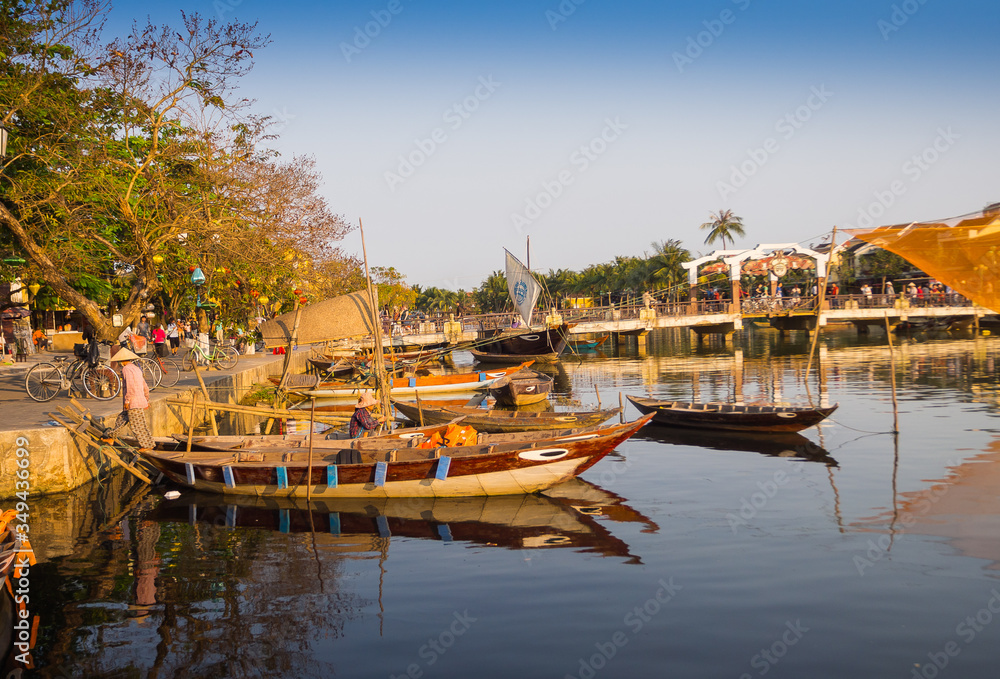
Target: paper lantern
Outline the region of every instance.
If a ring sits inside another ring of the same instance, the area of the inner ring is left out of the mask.
[[[163,263],[165,258],[161,255],[157,254],[152,257],[152,260],[154,264],[159,265]]]
[[[266,305],[270,300],[267,296],[260,296],[258,301],[262,304]]]
[[[299,300],[301,304],[306,304],[308,300],[307,299],[307,298],[303,296],[304,297],[300,297]]]

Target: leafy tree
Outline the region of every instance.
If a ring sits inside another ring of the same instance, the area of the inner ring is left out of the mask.
[[[701,224],[699,228],[710,231],[705,240],[705,244],[712,244],[718,240],[722,240],[722,249],[726,249],[727,242],[734,242],[736,236],[741,237],[745,236],[744,226],[741,218],[733,214],[732,210],[721,210],[717,213],[711,213],[709,222]]]
[[[334,247],[352,227],[341,216],[333,214],[318,193],[320,179],[311,159],[297,158],[288,163],[261,149],[270,121],[247,114],[250,101],[236,96],[235,85],[252,68],[253,52],[270,42],[250,24],[224,23],[182,13],[180,27],[137,25],[128,36],[99,47],[101,24],[108,5],[104,0],[34,0],[0,4],[0,42],[7,58],[0,62],[0,110],[12,133],[0,187],[0,243],[8,240],[27,262],[24,274],[81,311],[105,338],[116,333],[108,319],[116,310],[131,322],[148,302],[157,300],[176,313],[193,295],[187,279],[190,267],[199,265],[208,277],[204,289],[221,300],[223,313],[238,313],[253,289],[279,300],[291,299],[292,291],[309,283],[318,290],[337,278],[350,279],[357,264]]]

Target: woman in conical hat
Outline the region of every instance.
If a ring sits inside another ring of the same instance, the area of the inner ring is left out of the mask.
[[[388,419],[385,415],[375,417],[369,409],[378,404],[371,392],[362,392],[355,407],[355,412],[350,421],[349,428],[349,434],[351,438],[357,438],[363,435],[364,432],[375,430],[379,425]]]

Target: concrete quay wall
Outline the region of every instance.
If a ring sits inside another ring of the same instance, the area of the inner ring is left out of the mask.
[[[0,431],[0,498],[14,498],[18,491],[27,490],[30,496],[44,495],[69,491],[96,478],[105,464],[113,464],[101,459],[96,449],[81,443],[63,427],[37,424],[46,420],[45,413],[56,412],[59,406],[69,404],[65,396],[59,396],[47,403],[31,403],[32,416],[23,428],[6,427]],[[201,373],[211,400],[224,403],[236,403],[257,383],[266,382],[269,375],[280,372],[284,356],[242,357],[235,369],[221,373],[213,370]],[[167,397],[189,398],[193,394],[202,394],[194,373],[185,373],[178,385],[170,389],[158,389],[151,393],[147,417],[153,436],[164,436],[188,430],[191,408],[167,404]],[[112,424],[121,409],[121,400],[97,401],[89,400],[80,401],[98,419],[103,417],[106,424]],[[309,350],[299,350],[292,354],[291,372],[305,372]],[[205,409],[197,407],[195,414],[195,426],[205,423]]]

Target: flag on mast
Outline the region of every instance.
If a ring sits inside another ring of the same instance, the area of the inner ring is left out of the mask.
[[[506,275],[509,294],[520,314],[526,326],[530,326],[535,303],[541,291],[541,287],[527,268],[518,259],[505,249],[506,257]]]

